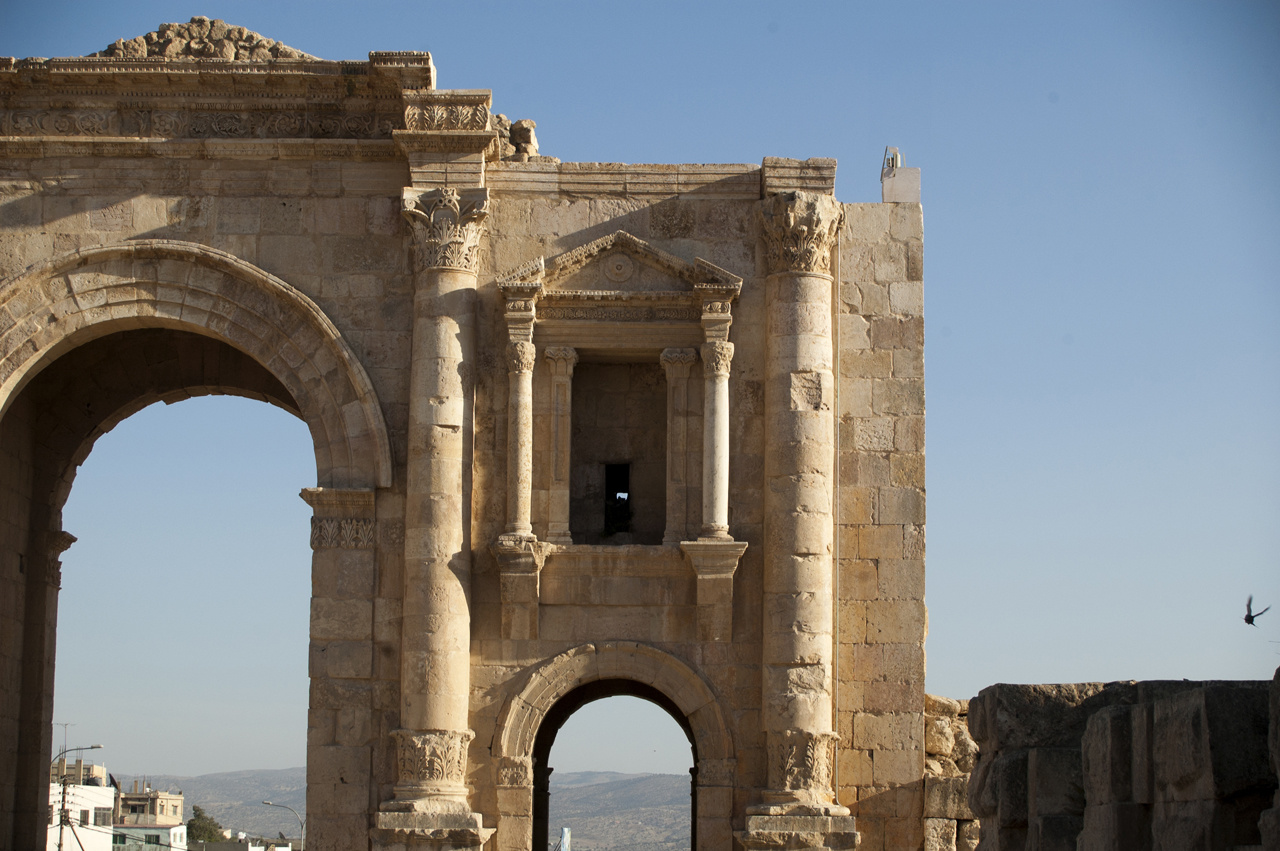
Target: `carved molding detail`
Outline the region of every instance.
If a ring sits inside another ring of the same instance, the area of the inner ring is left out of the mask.
[[[844,215],[842,205],[831,195],[797,191],[774,195],[764,201],[760,213],[765,244],[767,266],[770,273],[791,272],[829,274],[831,249],[835,246],[839,229]]]
[[[566,346],[553,346],[545,348],[544,355],[546,359],[553,362],[553,366],[557,366],[564,370],[571,375],[573,368],[578,361],[578,355],[576,349]]]
[[[398,783],[405,784],[444,783],[464,784],[467,762],[467,749],[475,734],[469,730],[429,730],[425,731],[396,730],[392,733],[397,743]]]
[[[667,348],[662,351],[660,358],[660,362],[664,367],[676,365],[688,365],[697,361],[697,354],[692,348]]]
[[[313,550],[326,549],[365,549],[375,547],[375,520],[366,518],[313,517],[311,521],[311,536],[310,543]]]
[[[213,59],[264,62],[281,59],[296,59],[315,60],[315,57],[240,26],[229,25],[222,20],[197,15],[187,23],[163,23],[154,31],[128,40],[119,39],[105,49],[89,56],[128,59],[138,59],[146,57],[158,57],[170,60],[189,61]]]
[[[821,796],[829,798],[831,794],[835,752],[839,737],[833,732],[817,733],[801,730],[768,732],[769,784],[772,789],[790,791],[805,790],[817,792]]]
[[[700,319],[701,313],[697,308],[675,307],[623,307],[598,305],[568,307],[544,306],[538,311],[541,319],[636,322],[657,321],[683,321]]]
[[[78,136],[176,139],[180,138],[211,139],[317,138],[326,139],[390,139],[394,130],[401,129],[401,117],[395,113],[294,110],[236,110],[202,111],[133,109],[100,109],[94,110],[43,109],[39,110],[0,110],[0,136]]]
[[[508,367],[511,371],[520,372],[532,372],[536,363],[536,348],[533,343],[521,341],[509,341],[507,348]]]
[[[705,342],[701,347],[701,354],[705,372],[717,375],[728,376],[734,351],[734,344],[726,342]]]
[[[500,760],[498,771],[498,785],[502,787],[531,787],[533,782],[532,771],[532,760],[527,757],[505,757]]]
[[[50,533],[48,540],[48,549],[47,553],[48,559],[46,578],[49,585],[57,589],[62,589],[62,565],[59,557],[77,541],[76,537],[62,530],[58,530]]]
[[[479,244],[489,210],[488,194],[486,190],[469,190],[465,199],[456,189],[441,189],[418,194],[412,190],[405,190],[402,213],[413,228],[422,266],[426,268],[454,268],[476,273],[479,265]]]

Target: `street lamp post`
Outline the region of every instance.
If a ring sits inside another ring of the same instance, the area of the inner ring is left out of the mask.
[[[305,821],[299,813],[291,807],[286,805],[276,804],[269,801],[262,801],[262,805],[277,807],[287,809],[294,814],[298,820],[300,829],[300,851],[305,850]]]
[[[63,770],[59,778],[61,786],[61,803],[59,815],[59,824],[58,851],[62,851],[65,828],[69,821],[67,806],[67,778],[65,756],[69,753],[103,748],[99,743],[94,745],[71,748],[64,748],[54,759],[54,763],[63,759]]]

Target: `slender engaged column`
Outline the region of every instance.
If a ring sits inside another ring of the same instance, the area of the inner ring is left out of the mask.
[[[415,277],[405,517],[405,557],[401,668],[401,729],[396,731],[398,776],[393,799],[382,806],[386,812],[471,815],[465,779],[468,747],[474,735],[468,726],[470,657],[470,485],[469,466],[474,362],[477,250],[488,209],[487,191],[443,189],[422,193],[406,189],[404,215],[414,229]]]
[[[570,463],[572,420],[571,408],[573,371],[578,359],[576,350],[570,347],[548,347],[544,354],[551,367],[551,387],[553,411],[551,482],[549,504],[548,543],[565,545],[573,543],[569,526],[570,504]]]
[[[708,342],[701,347],[704,381],[703,476],[702,487],[702,517],[701,538],[728,540],[729,458],[729,400],[728,381],[734,345],[727,342]]]
[[[766,284],[766,479],[763,626],[763,718],[766,731],[768,786],[759,815],[846,816],[848,811],[833,800],[832,777],[836,743],[832,717],[833,579],[834,393],[830,258],[844,211],[833,196],[796,192],[772,196],[763,203],[762,218],[768,273]]]
[[[663,544],[677,544],[686,538],[688,529],[688,410],[689,378],[692,366],[697,361],[697,353],[692,348],[666,348],[661,354],[660,361],[666,373],[667,385],[667,434],[666,521]]]
[[[531,511],[533,440],[533,393],[532,382],[537,350],[532,342],[513,340],[508,343],[507,353],[509,373],[508,421],[507,534],[525,538],[532,538]]]

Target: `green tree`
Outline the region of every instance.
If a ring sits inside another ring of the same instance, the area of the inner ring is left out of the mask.
[[[198,805],[192,805],[192,817],[187,823],[187,841],[218,842],[225,841],[222,827],[217,820],[210,816]]]

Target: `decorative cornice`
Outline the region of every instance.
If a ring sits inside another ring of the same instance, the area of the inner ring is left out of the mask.
[[[765,200],[759,210],[765,244],[768,273],[791,272],[829,274],[831,250],[835,245],[844,214],[842,206],[833,196],[808,192],[797,191],[773,195]]]
[[[462,193],[455,189],[432,190],[422,193],[412,189],[405,189],[403,199],[403,215],[413,228],[420,266],[424,268],[452,268],[477,273],[479,264],[479,244],[489,210],[488,192],[482,189],[466,190]]]
[[[375,495],[373,490],[327,488],[303,488],[300,493],[300,497],[315,510],[316,516],[339,517],[351,516],[365,518],[373,518],[375,509]]]

